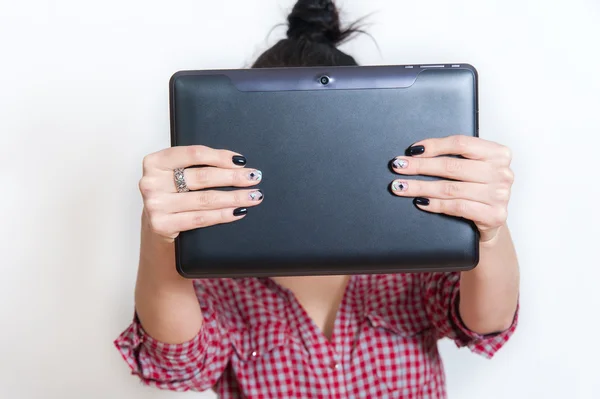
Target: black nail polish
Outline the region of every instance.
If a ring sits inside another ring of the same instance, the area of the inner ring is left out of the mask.
[[[409,147],[406,151],[406,155],[409,156],[420,155],[424,153],[425,151],[425,147],[422,145],[416,145],[418,146],[413,146]]]
[[[413,200],[413,201],[415,205],[426,206],[427,206],[430,204],[430,200],[426,198],[418,197]]]
[[[238,208],[233,211],[233,215],[237,217],[240,216],[246,215],[248,213],[248,209],[246,208]]]
[[[245,157],[243,156],[233,156],[232,160],[235,165],[239,165],[241,166],[246,165],[247,161]]]

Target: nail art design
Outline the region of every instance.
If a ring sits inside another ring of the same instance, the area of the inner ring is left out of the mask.
[[[264,196],[261,190],[257,190],[252,192],[249,194],[249,199],[252,201],[258,201],[262,200]]]
[[[430,204],[430,200],[426,198],[418,197],[413,200],[415,205],[426,206],[427,206]]]
[[[408,183],[403,181],[394,181],[392,185],[392,190],[395,191],[406,191],[408,188]]]
[[[425,147],[422,145],[418,145],[416,146],[412,146],[407,149],[406,154],[406,155],[410,156],[419,155],[423,154],[425,151]]]
[[[248,209],[246,208],[238,208],[233,211],[233,215],[236,217],[245,215],[248,213]]]
[[[235,155],[237,156],[233,156],[232,161],[235,165],[237,165],[241,166],[246,165],[247,161],[245,157],[243,156],[239,156]]]
[[[259,170],[253,170],[255,171],[251,171],[248,175],[249,180],[254,181],[261,181],[262,179],[262,172]]]
[[[395,159],[392,164],[394,168],[399,169],[403,169],[408,167],[408,163],[406,160],[402,159]]]

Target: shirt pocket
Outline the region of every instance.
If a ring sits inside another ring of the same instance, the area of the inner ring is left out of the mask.
[[[373,380],[368,382],[376,385],[383,391],[387,391],[404,397],[414,395],[426,384],[426,377],[429,373],[431,351],[428,344],[428,330],[417,324],[392,322],[376,313],[370,313],[363,325],[360,336],[353,352],[353,362],[358,362],[364,370],[365,377]],[[392,394],[389,398],[396,398]]]
[[[280,397],[295,398],[294,364],[290,346],[290,331],[284,324],[274,323],[266,325],[253,325],[243,332],[232,337],[232,343],[236,354],[232,357],[231,364],[240,388],[249,399],[257,397]]]

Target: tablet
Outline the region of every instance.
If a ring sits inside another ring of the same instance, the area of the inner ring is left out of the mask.
[[[459,134],[478,136],[477,71],[469,64],[442,64],[438,65],[408,65],[181,71],[174,74],[170,81],[171,146],[201,145],[233,151],[245,155],[249,167],[261,170],[264,175],[259,187],[265,193],[262,204],[250,208],[247,216],[236,222],[183,232],[175,239],[177,272],[187,278],[391,273],[470,270],[478,263],[478,232],[473,223],[460,218],[428,213],[418,209],[411,198],[401,198],[391,194],[390,183],[400,177],[390,169],[390,161],[419,140]],[[438,179],[424,176],[407,176],[408,179]]]

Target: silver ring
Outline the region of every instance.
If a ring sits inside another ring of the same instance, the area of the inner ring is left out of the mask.
[[[174,179],[176,188],[178,193],[186,192],[190,191],[185,181],[184,173],[184,169],[182,168],[178,168],[174,170]]]

